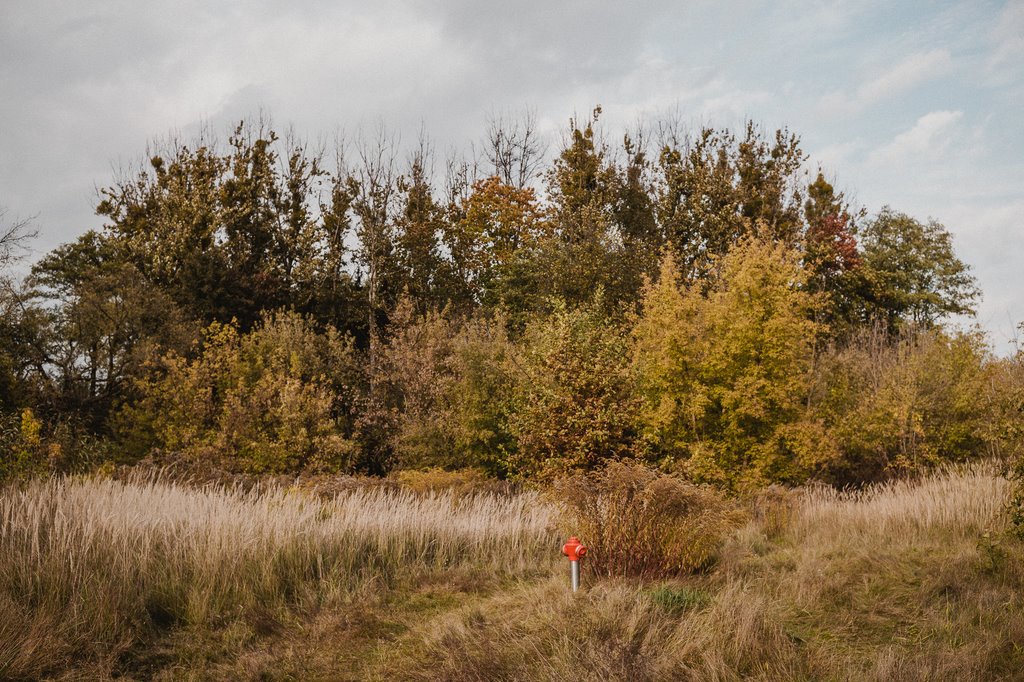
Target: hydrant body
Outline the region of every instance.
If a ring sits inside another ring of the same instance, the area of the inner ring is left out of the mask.
[[[571,585],[573,593],[578,590],[580,581],[580,572],[579,561],[587,552],[587,547],[581,544],[577,537],[573,536],[568,541],[562,548],[562,553],[569,558],[571,571]]]

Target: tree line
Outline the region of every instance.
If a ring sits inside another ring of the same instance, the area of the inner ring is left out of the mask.
[[[945,319],[970,314],[980,292],[944,226],[884,207],[872,214],[853,206],[820,171],[812,174],[798,137],[786,130],[684,130],[668,121],[625,134],[616,145],[604,140],[598,107],[586,118],[572,118],[555,153],[548,155],[532,117],[493,120],[476,159],[438,159],[425,138],[405,152],[383,132],[328,150],[274,130],[267,121],[241,122],[222,143],[211,134],[154,145],[146,162],[100,189],[96,211],[104,224],[43,256],[20,282],[9,271],[26,226],[14,224],[0,243],[5,278],[0,311],[0,410],[6,475],[154,458],[253,472],[338,471],[383,474],[397,468],[479,468],[495,476],[540,478],[635,458],[726,488],[819,478],[847,483],[868,480],[940,461],[1017,452],[1021,436],[1022,360],[993,358],[981,333],[947,330]]]

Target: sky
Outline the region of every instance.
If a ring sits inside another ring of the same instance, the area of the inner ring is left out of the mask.
[[[984,293],[976,321],[989,332],[996,350],[1007,351],[1024,308],[1024,0],[1001,2],[753,0],[545,1],[426,0],[177,2],[4,0],[0,2],[0,208],[7,208],[6,221],[29,217],[40,234],[33,246],[36,256],[103,223],[94,213],[97,189],[115,182],[118,171],[140,160],[149,141],[175,133],[188,137],[205,125],[226,135],[233,122],[267,112],[276,124],[315,140],[382,125],[409,141],[425,129],[437,150],[463,149],[482,138],[489,117],[531,110],[554,148],[571,115],[584,116],[600,103],[605,133],[615,141],[626,127],[674,116],[695,129],[705,125],[739,128],[748,118],[770,130],[784,125],[800,136],[814,170],[819,167],[858,205],[873,213],[887,205],[923,220],[935,219],[951,230],[958,255],[970,265]]]

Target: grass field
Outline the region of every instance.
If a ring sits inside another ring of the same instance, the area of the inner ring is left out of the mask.
[[[569,594],[556,510],[537,493],[417,493],[380,487],[352,489],[325,500],[298,490],[199,488],[152,480],[53,479],[5,489],[0,500],[0,679],[138,679],[687,680],[988,680],[1024,678],[1024,550],[1001,531],[1009,484],[992,465],[977,465],[847,494],[814,487],[750,503],[748,521],[726,539],[713,566],[699,575],[663,581],[585,580],[580,594]]]

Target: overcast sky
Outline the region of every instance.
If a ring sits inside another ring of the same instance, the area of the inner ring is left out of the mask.
[[[552,140],[574,112],[584,114],[600,102],[609,138],[626,125],[676,112],[688,123],[739,127],[747,117],[770,128],[788,126],[802,138],[804,147],[848,195],[873,213],[886,204],[920,218],[935,218],[952,230],[959,255],[972,266],[985,294],[978,319],[1002,350],[1024,314],[1024,2],[915,2],[779,0],[772,2],[707,0],[640,2],[330,1],[177,2],[0,0],[0,203],[10,218],[35,216],[39,253],[102,224],[94,214],[95,188],[111,183],[115,168],[139,159],[149,140],[176,130],[188,136],[203,120],[222,132],[234,121],[265,109],[278,124],[314,138],[381,122],[410,140],[423,126],[441,150],[479,140],[489,114],[531,108]]]

